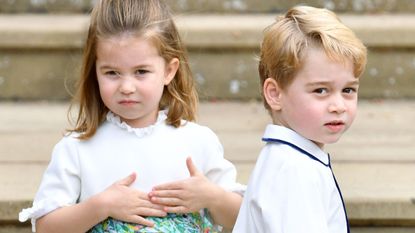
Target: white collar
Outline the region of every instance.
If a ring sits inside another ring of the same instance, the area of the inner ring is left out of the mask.
[[[286,144],[290,146],[311,158],[318,161],[326,166],[330,166],[330,160],[328,154],[326,153],[314,143],[308,139],[305,138],[296,132],[288,128],[282,126],[270,124],[266,128],[262,140],[268,142],[277,142]]]
[[[167,110],[163,110],[158,112],[158,115],[155,123],[146,127],[142,128],[134,128],[129,125],[125,122],[121,121],[120,117],[119,116],[114,114],[113,112],[109,111],[106,116],[107,121],[119,127],[135,134],[139,137],[143,137],[151,134],[156,126],[161,124],[164,123],[167,118]]]

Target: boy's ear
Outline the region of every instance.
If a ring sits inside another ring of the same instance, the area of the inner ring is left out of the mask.
[[[264,81],[263,90],[263,94],[266,101],[272,110],[278,111],[282,109],[281,99],[282,95],[282,90],[279,86],[276,80],[272,78],[268,78]]]
[[[174,58],[167,64],[166,68],[166,72],[164,81],[164,85],[168,85],[173,79],[174,78],[177,71],[179,67],[180,63],[180,62],[178,58]]]

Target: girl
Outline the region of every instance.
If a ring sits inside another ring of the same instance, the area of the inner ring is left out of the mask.
[[[167,6],[160,0],[100,0],[93,10],[84,55],[82,75],[79,85],[77,98],[79,111],[75,127],[55,146],[50,163],[44,175],[32,207],[21,212],[19,218],[22,222],[31,218],[34,231],[47,232],[167,232],[209,232],[213,231],[211,222],[229,228],[233,227],[242,197],[235,192],[242,192],[244,188],[235,182],[236,174],[234,166],[223,158],[223,151],[217,137],[211,130],[191,122],[195,117],[197,97],[183,46]]]

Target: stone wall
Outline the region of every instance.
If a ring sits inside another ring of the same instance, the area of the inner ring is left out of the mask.
[[[82,50],[89,18],[86,13],[95,0],[0,0],[0,12],[41,13],[39,14],[0,14],[0,100],[68,100],[73,92],[73,85],[78,77]],[[259,99],[259,90],[256,58],[262,36],[262,29],[271,23],[278,13],[266,14],[250,14],[250,10],[264,13],[268,11],[279,11],[301,1],[201,0],[167,0],[175,9],[182,12],[235,12],[236,5],[245,6],[238,11],[245,14],[177,14],[176,22],[189,52],[191,66],[202,99],[236,99],[240,100]],[[415,0],[364,0],[345,1],[313,0],[308,2],[349,12],[338,14],[343,22],[354,30],[369,49],[367,68],[361,80],[360,97],[365,98],[415,98],[415,14],[405,14],[415,7]],[[367,14],[369,5],[374,8],[369,12],[388,11],[400,14]],[[357,3],[365,5],[362,11],[357,10]],[[82,14],[50,14],[48,13],[69,12]],[[353,8],[353,13],[365,11],[365,14],[349,14]]]
[[[386,12],[391,13],[410,13],[415,12],[415,1],[411,0],[306,0],[270,0],[266,1],[250,0],[166,0],[171,6],[175,12],[208,13],[270,13],[281,12],[296,4],[305,4],[317,7],[325,7],[340,13],[350,12],[359,14],[370,13],[382,13]],[[96,0],[0,0],[0,13],[87,13]]]

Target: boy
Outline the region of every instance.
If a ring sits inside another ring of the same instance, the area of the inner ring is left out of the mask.
[[[272,118],[273,124],[267,126],[263,138],[266,143],[250,178],[241,209],[233,232],[284,233],[349,233],[348,221],[342,196],[331,169],[329,155],[323,151],[324,144],[336,142],[349,127],[354,120],[357,106],[357,93],[359,85],[359,76],[363,73],[366,62],[366,48],[350,29],[340,22],[334,13],[327,10],[304,6],[298,6],[293,8],[266,29],[262,45],[259,68],[264,104]]]

